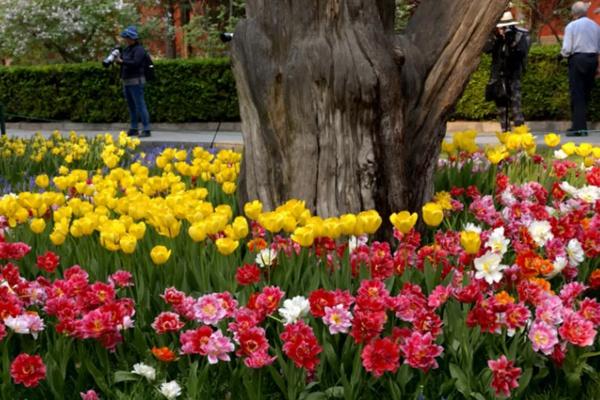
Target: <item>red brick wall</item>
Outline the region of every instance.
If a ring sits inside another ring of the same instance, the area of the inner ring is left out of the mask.
[[[189,51],[185,43],[185,36],[182,27],[184,24],[184,13],[178,2],[175,5],[174,21],[175,29],[175,42],[176,54],[178,58],[185,58],[190,56]],[[217,0],[192,0],[192,8],[189,17],[202,12],[204,6],[215,6],[221,3]],[[140,7],[139,11],[142,16],[141,21],[143,24],[145,19],[152,17],[160,17],[164,18],[165,14],[165,9],[157,8]],[[155,41],[145,42],[154,53],[164,55],[166,51],[166,45],[164,40],[153,40]]]

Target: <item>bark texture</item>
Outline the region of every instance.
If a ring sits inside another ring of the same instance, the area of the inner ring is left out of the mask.
[[[239,98],[245,147],[240,191],[243,199],[259,199],[270,209],[291,198],[303,199],[318,215],[326,217],[373,208],[385,215],[403,209],[415,211],[433,194],[432,176],[444,135],[446,121],[479,61],[479,57],[486,40],[507,4],[507,0],[422,0],[403,35],[393,32],[395,0],[247,0],[247,18],[238,24],[232,46],[233,65]]]

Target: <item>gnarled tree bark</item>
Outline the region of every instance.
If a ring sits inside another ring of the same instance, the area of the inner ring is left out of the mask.
[[[332,216],[373,208],[385,215],[402,209],[417,210],[433,193],[432,179],[448,117],[479,61],[479,57],[486,40],[507,4],[508,0],[422,0],[403,35],[394,33],[394,0],[247,0],[247,18],[237,25],[232,47],[233,68],[237,84],[245,147],[240,191],[244,199],[260,199],[267,208],[272,208],[291,198],[302,199],[321,216]]]

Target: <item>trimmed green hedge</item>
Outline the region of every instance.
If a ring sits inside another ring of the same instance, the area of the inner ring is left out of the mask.
[[[0,68],[0,101],[5,104],[7,113],[54,120],[68,120],[80,122],[112,122],[128,120],[127,107],[123,96],[117,68],[113,67],[106,69],[99,63],[86,63],[27,67],[16,67]],[[239,114],[234,80],[228,59],[203,59],[201,60],[178,60],[156,61],[156,81],[147,86],[146,97],[152,121],[157,122],[230,121],[239,119]]]
[[[124,121],[128,119],[127,109],[121,91],[117,68],[104,69],[99,63],[71,65],[55,65],[32,67],[0,67],[0,102],[5,103],[8,113],[55,120],[68,120],[80,122],[109,122]],[[173,60],[156,62],[157,81],[147,86],[147,99],[153,122],[231,121],[240,119],[233,76],[228,59],[203,59],[199,60]],[[569,119],[569,97],[566,61],[557,62],[558,46],[534,46],[530,52],[528,69],[523,79],[523,109],[527,120]],[[484,100],[484,90],[489,77],[490,57],[485,55],[456,108],[454,119],[481,120],[495,118],[495,105]],[[600,120],[600,87],[593,91],[590,116],[591,120]]]

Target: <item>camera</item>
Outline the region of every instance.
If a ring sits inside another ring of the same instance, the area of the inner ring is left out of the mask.
[[[110,66],[115,60],[117,58],[120,56],[120,50],[119,48],[116,48],[112,49],[108,56],[102,61],[102,66],[106,67]]]
[[[234,35],[233,33],[225,32],[224,32],[220,34],[220,40],[224,43],[229,42],[233,39]]]

